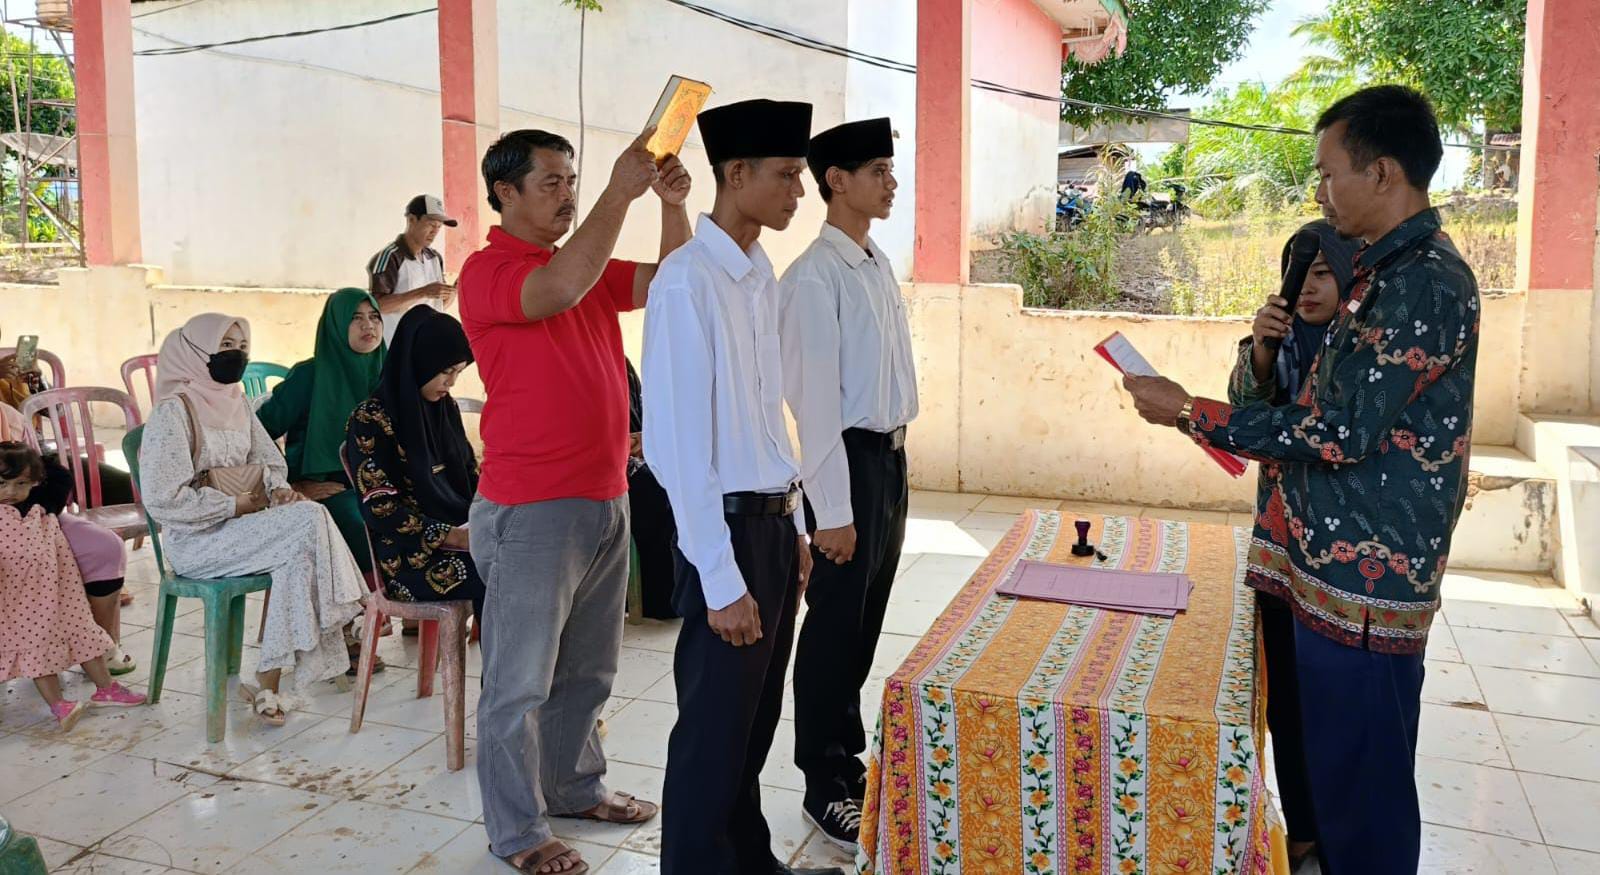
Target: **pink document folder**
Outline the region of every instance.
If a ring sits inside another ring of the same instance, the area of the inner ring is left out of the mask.
[[[1172,617],[1186,608],[1193,585],[1184,574],[1131,572],[1076,565],[1065,565],[1032,560],[1020,560],[1010,575],[996,590],[999,594],[1100,608]]]

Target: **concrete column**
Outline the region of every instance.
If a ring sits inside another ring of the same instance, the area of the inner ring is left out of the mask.
[[[969,174],[970,128],[971,0],[918,0],[917,42],[915,206],[916,210],[913,280],[926,283],[965,284],[969,276],[968,227],[970,208]]]
[[[1600,55],[1596,55],[1596,34],[1600,34],[1600,5],[1591,0],[1529,0],[1527,15],[1516,285],[1528,293],[1523,339],[1522,410],[1543,413],[1585,413],[1594,409],[1593,391],[1600,376],[1600,364],[1594,363],[1597,199],[1600,195],[1600,118],[1594,110],[1593,96],[1600,92]]]
[[[74,4],[74,44],[76,79],[79,172],[83,204],[83,245],[89,266],[132,264],[141,260],[130,0],[100,0]]]
[[[481,175],[481,158],[499,134],[498,93],[498,33],[496,0],[452,0],[439,4],[438,16],[443,154],[443,199],[447,210],[460,221],[459,227],[445,230],[445,258],[447,270],[457,272],[467,256],[481,246],[488,228],[497,223],[496,214],[488,207]]]

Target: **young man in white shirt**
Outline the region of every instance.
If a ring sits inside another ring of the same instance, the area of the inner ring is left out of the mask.
[[[384,343],[391,343],[400,318],[415,305],[427,305],[441,310],[451,305],[456,289],[445,282],[443,257],[431,245],[443,227],[456,227],[458,222],[446,213],[440,199],[432,195],[419,194],[409,201],[405,211],[406,229],[395,240],[375,254],[368,262],[369,291],[377,300],[384,324]]]
[[[893,171],[893,132],[889,118],[846,123],[814,137],[807,161],[829,210],[818,239],[789,267],[780,283],[781,341],[786,398],[798,424],[806,508],[814,533],[815,569],[806,593],[808,612],[797,642],[795,672],[796,764],[806,776],[805,814],[835,845],[855,849],[867,769],[859,757],[867,747],[859,694],[870,670],[903,543],[908,505],[907,465],[904,444],[906,426],[919,412],[909,328],[899,286],[887,257],[868,235],[872,221],[888,219],[897,186]]]
[[[796,610],[812,560],[800,510],[799,474],[782,413],[782,374],[777,283],[771,263],[756,240],[763,228],[787,228],[803,194],[811,112],[810,104],[754,100],[705,111],[697,120],[718,187],[713,212],[699,218],[694,238],[663,260],[650,288],[643,349],[644,455],[668,496],[677,525],[674,604],[683,619],[673,664],[679,716],[670,738],[663,802],[662,872],[667,875],[784,875],[792,871],[772,854],[770,829],[761,811],[760,776],[779,720]]]

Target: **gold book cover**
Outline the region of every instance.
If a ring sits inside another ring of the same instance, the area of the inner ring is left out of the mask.
[[[655,126],[656,130],[646,145],[659,164],[680,150],[695,123],[698,114],[712,92],[712,87],[705,83],[675,75],[668,81],[646,126]]]

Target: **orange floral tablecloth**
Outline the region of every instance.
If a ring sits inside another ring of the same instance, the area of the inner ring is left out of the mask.
[[[861,873],[896,875],[975,873],[1046,875],[1085,873],[1173,875],[1286,872],[1281,827],[1267,793],[1263,771],[1265,734],[1253,592],[1243,584],[1248,532],[1230,527],[1127,517],[1092,518],[1091,537],[1117,569],[1187,573],[1195,584],[1189,608],[1174,620],[994,595],[994,591],[1020,558],[1071,563],[1072,520],[1053,512],[1024,513],[886,684],[868,784],[857,864]]]

